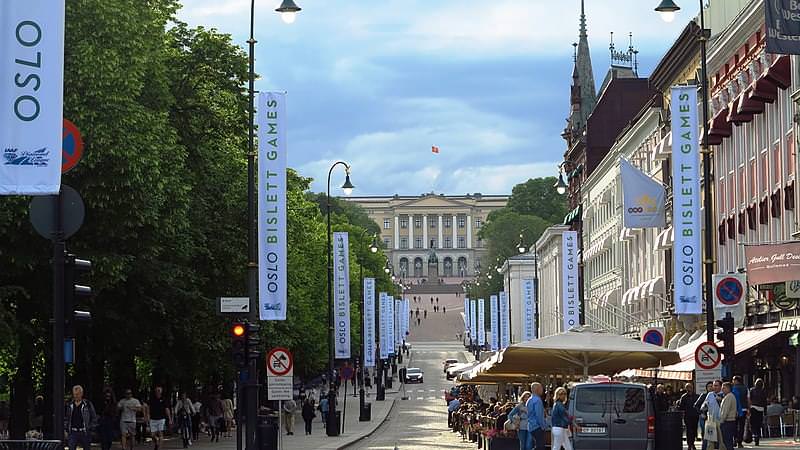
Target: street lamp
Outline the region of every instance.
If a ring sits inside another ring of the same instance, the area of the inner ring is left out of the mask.
[[[566,193],[567,189],[567,185],[565,182],[563,176],[563,174],[560,170],[557,182],[554,185],[558,194],[560,195],[564,195]]]
[[[329,169],[327,180],[327,194],[326,198],[327,214],[327,276],[328,322],[328,357],[329,389],[328,393],[329,407],[329,419],[326,425],[326,431],[329,436],[338,435],[338,425],[336,422],[336,393],[332,387],[335,380],[334,371],[334,332],[332,291],[333,285],[332,247],[331,208],[330,185],[331,175],[335,167],[339,165],[344,166],[346,174],[346,179],[342,189],[347,196],[352,192],[353,186],[349,179],[350,165],[342,161],[337,161]]]
[[[698,39],[700,45],[701,61],[701,76],[703,135],[701,145],[703,172],[704,196],[703,200],[705,225],[704,232],[705,304],[706,308],[706,324],[707,340],[712,342],[716,339],[714,335],[715,325],[713,303],[713,289],[712,282],[714,269],[713,228],[713,202],[711,191],[713,180],[711,172],[711,152],[708,145],[709,102],[707,64],[708,60],[707,53],[707,42],[711,34],[705,29],[703,0],[700,0],[699,16],[700,20],[700,32]],[[672,0],[663,0],[655,9],[668,21],[669,16],[664,14],[671,13],[674,18],[674,13],[680,9]]]
[[[655,8],[655,11],[659,12],[660,16],[665,22],[670,23],[674,21],[675,15],[680,9],[672,0],[662,0],[660,4]],[[702,9],[702,3],[701,5],[701,11]]]
[[[369,248],[371,253],[377,253],[378,249],[377,240],[377,236],[375,235],[373,235],[373,240]]]
[[[296,14],[302,9],[297,6],[293,0],[283,0],[282,4],[275,11],[280,13],[282,19],[285,23],[289,24],[293,23],[296,19]]]
[[[250,15],[250,32],[248,41],[249,51],[248,95],[249,105],[249,127],[247,163],[248,188],[247,192],[248,210],[248,293],[250,309],[250,320],[255,323],[259,320],[259,311],[257,295],[258,278],[257,245],[256,193],[255,104],[255,72],[254,53],[256,41],[254,37],[255,7],[255,0],[251,0]],[[259,406],[258,401],[258,373],[259,365],[255,357],[250,363],[247,380],[245,383],[246,389],[255,391],[244,397],[244,410],[246,414],[246,432],[244,444],[248,450],[254,450],[256,445],[256,425]],[[285,6],[293,9],[294,14],[301,9],[293,1],[289,0]],[[242,445],[241,434],[237,434],[237,449],[241,449]],[[279,12],[284,13],[282,4]]]
[[[519,236],[520,238],[520,240],[517,248],[519,253],[521,254],[525,253],[526,249],[526,248],[523,241],[523,235],[521,232]]]

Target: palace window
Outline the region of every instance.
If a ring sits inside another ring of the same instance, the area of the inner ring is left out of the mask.
[[[452,216],[447,216],[443,218],[444,222],[444,227],[447,228],[451,228],[452,226]]]
[[[476,229],[480,229],[482,225],[482,220],[479,218],[475,220],[475,227]]]
[[[460,228],[464,228],[466,225],[466,217],[464,216],[459,216],[458,219],[458,227]]]
[[[383,243],[385,248],[390,248],[390,242],[391,244],[390,238],[383,238]]]
[[[414,243],[414,248],[417,249],[421,249],[422,247],[422,238],[415,238]]]
[[[431,249],[436,248],[437,241],[435,240],[437,239],[430,239],[430,247]]]
[[[444,239],[444,248],[446,248],[448,249],[452,248],[452,242],[451,238],[447,237],[445,238]]]
[[[408,218],[406,217],[401,217],[400,220],[400,225],[401,229],[405,229],[408,228]]]
[[[437,224],[438,218],[434,217],[432,217],[428,220],[430,228],[436,228],[437,226]]]
[[[414,224],[415,228],[421,228],[422,224],[422,219],[419,217],[415,217],[414,220]]]
[[[406,238],[401,238],[400,244],[400,248],[403,249],[408,249],[408,239]]]
[[[383,224],[384,229],[389,229],[391,228],[391,224],[390,219],[384,219]]]
[[[458,239],[458,249],[459,247],[461,249],[466,248],[466,241],[465,237],[461,236],[459,236]]]

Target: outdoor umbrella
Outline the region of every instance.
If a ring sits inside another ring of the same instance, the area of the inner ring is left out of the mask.
[[[629,368],[648,368],[677,363],[681,360],[678,352],[615,334],[595,331],[585,327],[581,327],[556,335],[515,344],[510,346],[503,351],[492,365],[482,372],[489,374],[520,374],[545,374],[558,372],[575,373],[582,373],[585,378],[590,375],[613,374]]]

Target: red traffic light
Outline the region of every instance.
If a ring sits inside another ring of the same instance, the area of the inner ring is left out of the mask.
[[[243,337],[246,331],[245,326],[241,324],[235,324],[232,328],[232,335],[235,337]]]

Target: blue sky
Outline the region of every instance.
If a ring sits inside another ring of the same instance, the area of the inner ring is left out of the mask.
[[[577,41],[580,0],[519,0],[295,0],[303,9],[293,25],[285,25],[274,11],[281,0],[256,0],[256,70],[261,76],[256,85],[259,90],[287,90],[289,97],[289,164],[305,176],[315,178],[313,190],[322,191],[329,166],[339,158],[353,165],[354,195],[413,194],[434,191],[449,194],[481,193],[508,194],[513,186],[532,177],[554,175],[565,146],[560,136],[568,113],[573,41]],[[613,31],[619,48],[627,45],[627,32],[632,32],[640,54],[640,74],[646,77],[698,8],[691,1],[672,24],[664,24],[653,10],[658,0],[586,0],[586,15],[596,83],[600,84],[609,66],[609,33]],[[191,25],[211,27],[232,35],[235,42],[246,47],[250,0],[183,0],[184,7],[178,17]],[[341,185],[344,175],[337,172],[331,185]],[[431,144],[440,147],[439,155],[431,153]]]

